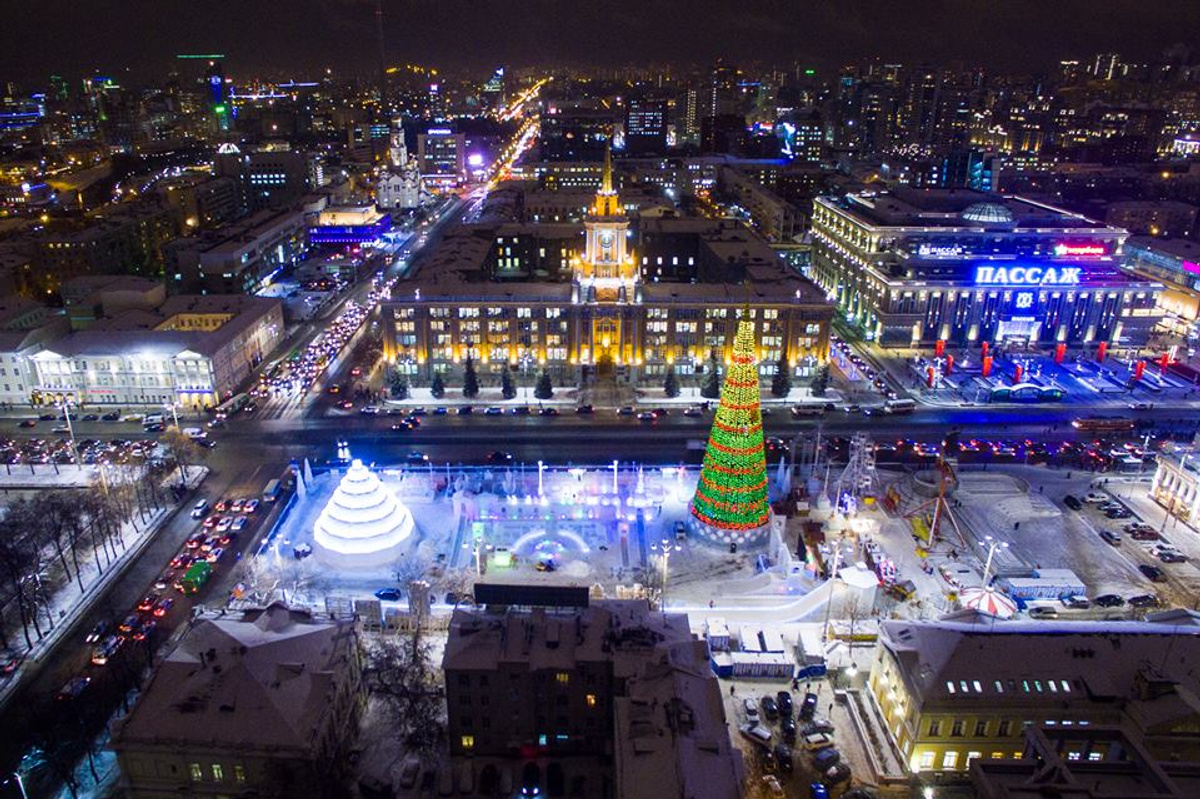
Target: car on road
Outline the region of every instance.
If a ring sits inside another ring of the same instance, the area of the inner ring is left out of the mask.
[[[229,516],[225,516],[220,519],[215,528],[218,533],[222,533],[227,531],[231,528],[233,521],[233,517]]]
[[[1072,495],[1068,494],[1063,497],[1063,504],[1068,508],[1075,511],[1079,511],[1083,509],[1083,504],[1079,499]]]
[[[579,405],[575,410],[576,414],[585,415],[594,413],[594,407],[590,404]]]
[[[171,569],[178,570],[187,568],[192,562],[194,559],[190,553],[185,552],[180,552],[169,564]]]
[[[1145,564],[1139,564],[1138,567],[1139,572],[1153,582],[1158,583],[1165,582],[1167,578],[1163,570],[1156,566]]]
[[[557,408],[551,407],[544,407],[539,410],[539,415],[547,417],[559,416],[560,412]]]
[[[489,464],[498,465],[505,465],[513,463],[514,457],[512,453],[505,451],[494,451],[489,453],[486,459]]]
[[[1111,501],[1109,495],[1099,492],[1092,491],[1085,494],[1084,501],[1088,503],[1103,503]]]
[[[683,415],[689,417],[698,417],[703,415],[704,411],[700,406],[690,406],[683,411]]]
[[[153,616],[161,618],[167,615],[174,604],[175,600],[169,597],[166,597],[159,600],[154,606],[152,612]]]
[[[38,420],[34,419],[25,419],[19,422],[18,426],[22,428],[36,428]]]
[[[623,406],[618,409],[617,414],[623,416],[631,416],[635,415],[635,409],[631,406]]]
[[[650,411],[646,411],[637,414],[636,418],[640,421],[648,422],[652,422],[656,421],[658,417],[654,412]]]
[[[63,701],[67,701],[78,698],[90,684],[91,678],[85,675],[77,675],[67,682],[56,695],[56,699]]]
[[[760,717],[757,703],[751,698],[745,698],[743,701],[743,706],[747,719],[750,724],[755,725],[760,723]]]
[[[522,405],[511,408],[510,413],[513,415],[530,415],[531,410],[530,410],[529,406]]]
[[[419,451],[413,450],[408,453],[405,457],[405,460],[408,465],[425,465],[429,460],[428,456]]]
[[[457,415],[472,415],[474,411],[473,406],[469,405],[462,405],[457,410]]]
[[[1114,508],[1105,511],[1105,515],[1110,519],[1124,519],[1132,517],[1132,512],[1126,508],[1122,507]]]
[[[242,508],[243,513],[248,514],[252,514],[256,512],[261,503],[260,499],[254,498],[244,501]]]
[[[398,432],[408,432],[416,429],[415,425],[406,420],[402,420],[391,425],[390,430]]]
[[[226,550],[222,547],[215,547],[207,553],[206,559],[209,563],[216,564],[221,558]]]
[[[1099,607],[1110,608],[1121,607],[1125,605],[1125,600],[1121,596],[1114,594],[1104,594],[1094,598],[1092,603]]]
[[[101,620],[95,624],[85,638],[85,642],[90,644],[99,642],[109,632],[110,624],[107,620]]]
[[[202,524],[203,527],[210,529],[216,527],[220,522],[222,517],[217,513],[215,513],[207,517],[206,517]]]
[[[139,625],[139,618],[137,614],[130,614],[123,619],[118,628],[118,632],[129,634]]]
[[[140,612],[151,612],[158,601],[159,601],[160,597],[157,593],[149,593],[140,600],[137,606],[137,610]]]
[[[1113,546],[1119,546],[1122,541],[1122,537],[1120,534],[1110,530],[1101,530],[1098,535],[1106,542]]]
[[[121,417],[120,412],[112,412],[106,413],[101,416],[101,420],[107,422],[116,422],[120,421]]]
[[[494,416],[498,416],[503,414],[503,408],[496,406],[489,406],[484,411],[485,415]]]
[[[432,415],[439,416],[448,415],[448,408],[444,406],[438,406],[433,409]]]
[[[230,506],[231,500],[227,498],[221,498],[214,504],[214,509],[217,513],[221,513],[227,510]]]
[[[188,537],[185,542],[186,547],[190,549],[196,549],[202,546],[208,538],[207,534],[202,531],[197,531]]]
[[[98,414],[93,413],[89,413],[81,416],[81,421],[90,422],[98,421],[100,417]]]
[[[779,716],[779,711],[774,699],[770,696],[766,696],[761,699],[761,703],[763,714],[768,720],[773,721],[777,720]]]
[[[1182,563],[1188,561],[1188,556],[1177,550],[1166,550],[1158,552],[1157,557],[1164,563]]]
[[[202,519],[208,511],[209,507],[209,503],[207,499],[202,498],[195,503],[191,512],[191,518],[196,519]]]
[[[246,516],[237,516],[233,521],[229,529],[232,532],[239,532],[244,529],[248,521]]]
[[[1148,608],[1157,607],[1162,603],[1155,594],[1142,594],[1129,597],[1128,602],[1131,606],[1139,608]]]
[[[382,588],[374,592],[374,596],[381,601],[385,601],[396,602],[400,601],[403,595],[401,588]]]

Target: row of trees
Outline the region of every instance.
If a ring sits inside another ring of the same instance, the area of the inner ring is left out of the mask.
[[[123,525],[140,515],[145,522],[148,510],[160,507],[164,499],[157,488],[167,473],[176,468],[169,463],[123,467],[109,471],[87,490],[66,489],[37,492],[31,499],[21,499],[8,505],[0,523],[0,646],[11,646],[6,621],[18,617],[27,649],[55,627],[58,620],[52,606],[55,593],[71,581],[77,584],[81,593],[113,565],[124,545]]]
[[[473,358],[467,358],[464,365],[462,394],[466,399],[473,399],[480,394],[480,383]],[[392,399],[407,399],[411,390],[407,376],[397,370],[393,369],[388,380]],[[554,395],[553,381],[548,371],[542,368],[539,373],[534,389],[534,396],[540,400],[550,400]],[[500,379],[501,396],[505,399],[514,399],[518,392],[513,372],[507,363],[502,368]],[[441,399],[446,391],[445,379],[440,371],[436,371],[429,386],[432,398]]]
[[[704,379],[700,387],[700,394],[704,399],[716,400],[720,398],[721,380],[720,365],[714,350],[710,355],[705,371]],[[785,357],[780,357],[771,384],[771,394],[778,398],[784,398],[789,394],[793,386],[790,365]],[[680,381],[672,364],[668,369],[663,386],[665,396],[669,398],[679,397],[681,390]],[[812,385],[814,396],[823,396],[828,384],[828,365],[819,368]]]

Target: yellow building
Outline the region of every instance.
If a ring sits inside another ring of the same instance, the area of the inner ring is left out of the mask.
[[[1185,610],[1155,614],[1144,622],[1003,622],[970,610],[934,621],[884,621],[869,679],[869,691],[900,754],[913,772],[966,772],[972,759],[1020,759],[1025,748],[1025,730],[1032,727],[1065,729],[1124,725],[1138,734],[1146,747],[1162,759],[1195,759],[1200,750],[1200,676],[1188,665],[1200,655],[1200,615]]]

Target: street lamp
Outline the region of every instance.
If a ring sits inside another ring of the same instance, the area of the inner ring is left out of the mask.
[[[177,406],[174,402],[163,403],[163,408],[171,411],[175,427],[179,429],[180,426],[177,411]]]
[[[83,465],[80,458],[73,426],[70,415],[70,400],[64,396],[63,402],[62,406],[71,444],[72,454],[78,469],[82,469]]]
[[[539,497],[543,495],[543,483],[544,461],[539,459],[537,462],[538,472],[538,493]]]
[[[978,542],[979,546],[988,546],[988,554],[986,559],[982,582],[982,587],[986,589],[990,577],[993,560],[995,552],[999,549],[1006,549],[1010,546],[1008,542],[1000,542],[993,540],[993,536],[985,536],[984,540]]]
[[[660,597],[660,608],[665,615],[666,609],[667,585],[669,573],[669,560],[671,554],[682,550],[682,546],[664,537],[660,543],[651,544],[650,548],[654,551],[658,553],[661,561],[662,575],[662,585]]]

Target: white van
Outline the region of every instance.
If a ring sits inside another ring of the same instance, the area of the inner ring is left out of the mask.
[[[885,413],[894,414],[910,413],[916,410],[916,405],[915,400],[904,398],[900,399],[887,400],[884,406]]]

